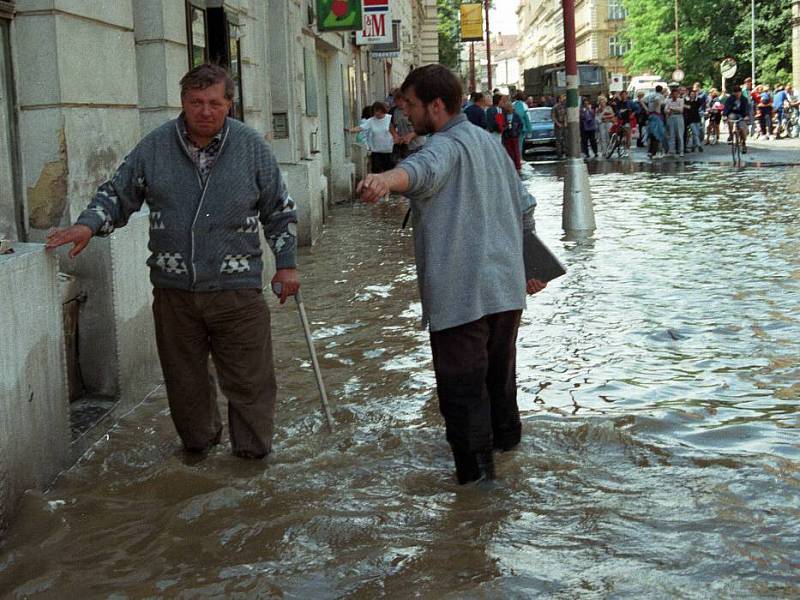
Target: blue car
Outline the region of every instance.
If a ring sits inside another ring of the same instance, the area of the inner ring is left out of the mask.
[[[552,118],[552,109],[549,107],[535,107],[528,109],[528,114],[533,130],[533,131],[525,135],[523,146],[523,154],[544,150],[555,152],[556,148],[556,141],[553,121]]]

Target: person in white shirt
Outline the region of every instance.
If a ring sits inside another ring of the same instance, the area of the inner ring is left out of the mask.
[[[667,143],[668,151],[679,156],[684,156],[683,139],[685,130],[684,113],[685,106],[684,100],[680,95],[678,87],[671,90],[671,95],[665,105],[665,110],[667,117]]]
[[[351,128],[347,130],[352,133],[364,132],[370,153],[370,173],[381,173],[392,169],[394,165],[392,153],[394,141],[390,128],[391,120],[388,116],[388,108],[383,102],[375,102],[372,106],[374,115],[358,127]]]

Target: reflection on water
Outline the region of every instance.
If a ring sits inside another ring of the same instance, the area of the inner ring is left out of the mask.
[[[703,165],[667,172],[598,173],[592,179],[598,229],[593,239],[577,242],[562,240],[559,175],[544,164],[526,182],[539,199],[539,231],[565,261],[570,273],[530,301],[520,330],[518,371],[525,437],[520,450],[498,456],[499,489],[491,493],[455,485],[435,395],[426,333],[417,329],[420,315],[409,230],[401,230],[403,202],[337,208],[320,245],[302,255],[304,294],[338,426],[336,434],[326,434],[302,333],[292,305],[273,309],[278,373],[282,394],[275,452],[266,465],[235,460],[225,446],[193,465],[179,451],[162,393],[129,415],[48,493],[27,495],[19,519],[0,544],[0,597],[109,597],[472,598],[587,597],[800,597],[800,448],[797,437],[800,363],[800,171],[793,169],[736,170]]]

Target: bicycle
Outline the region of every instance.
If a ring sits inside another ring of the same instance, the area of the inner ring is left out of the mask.
[[[625,154],[625,148],[624,144],[625,138],[624,132],[622,126],[618,123],[614,123],[609,130],[610,138],[607,146],[603,154],[606,159],[610,159],[616,150],[618,158],[623,158]]]
[[[732,130],[731,134],[732,136],[731,151],[734,167],[741,166],[742,162],[742,148],[744,144],[741,134],[739,124],[743,120],[740,118],[729,118],[728,123]]]

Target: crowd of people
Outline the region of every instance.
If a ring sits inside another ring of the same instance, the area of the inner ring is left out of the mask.
[[[582,156],[587,159],[608,156],[612,136],[617,132],[621,139],[619,157],[629,157],[632,140],[639,147],[646,147],[651,160],[668,156],[683,156],[685,152],[703,152],[703,146],[719,144],[721,124],[725,119],[729,143],[732,137],[733,127],[739,127],[745,152],[747,136],[765,139],[787,137],[800,137],[800,96],[794,92],[791,84],[774,86],[774,94],[769,85],[753,86],[749,77],[742,86],[735,86],[728,92],[715,89],[705,90],[698,82],[690,87],[674,86],[670,88],[659,86],[648,92],[640,91],[631,98],[627,90],[580,100],[579,119]],[[532,97],[520,92],[508,96],[495,89],[492,95],[476,92],[463,99],[462,111],[473,125],[486,129],[503,145],[519,172],[521,166],[525,136],[533,131],[528,108],[550,107],[554,131],[556,155],[563,159],[567,153],[567,111],[565,95]],[[392,139],[392,156],[402,158],[405,138],[384,128],[387,149],[389,145],[389,132]],[[365,114],[361,126],[366,131],[373,126],[368,123],[369,115]],[[373,153],[377,151],[377,137],[375,142],[365,141]],[[384,106],[383,113],[392,112],[392,124],[398,112]],[[372,172],[381,172],[383,165],[377,165]],[[416,148],[425,142],[416,141]]]
[[[659,85],[650,93],[638,92],[635,99],[630,99],[625,91],[616,93],[609,99],[601,95],[593,102],[588,98],[583,98],[580,113],[582,151],[585,158],[589,158],[589,149],[596,157],[607,150],[611,133],[618,129],[624,133],[623,156],[629,155],[631,141],[635,136],[638,147],[648,147],[648,157],[654,159],[669,155],[683,156],[685,152],[703,152],[703,146],[719,144],[721,123],[726,121],[727,141],[731,143],[734,126],[739,129],[745,153],[747,135],[764,139],[800,136],[800,97],[794,91],[791,84],[776,86],[774,95],[768,85],[752,86],[752,80],[748,77],[742,86],[735,86],[728,92],[713,88],[707,91],[697,82],[690,88],[678,86],[667,88]]]

